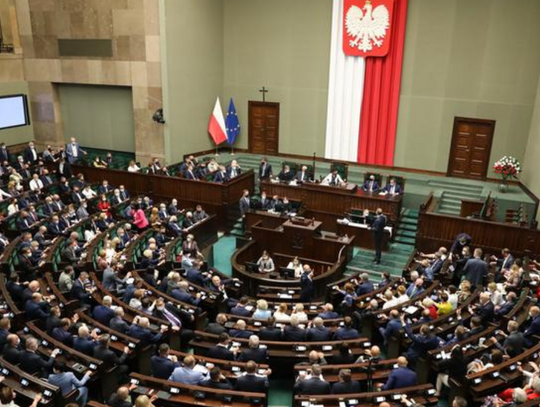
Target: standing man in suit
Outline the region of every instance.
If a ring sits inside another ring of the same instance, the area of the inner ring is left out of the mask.
[[[38,160],[39,156],[35,147],[34,143],[31,141],[25,149],[23,154],[24,156],[25,162],[30,163],[31,165],[35,164]]]
[[[9,152],[5,144],[5,143],[2,142],[0,145],[0,163],[2,163],[6,161],[9,162]]]
[[[371,227],[372,232],[373,230],[375,245],[375,257],[373,262],[379,265],[381,260],[382,244],[384,229],[386,226],[387,219],[383,212],[381,208],[376,209],[376,217]]]
[[[247,189],[243,191],[243,194],[240,200],[239,205],[240,209],[240,213],[242,217],[245,217],[245,215],[250,209],[251,204],[250,199],[249,192]]]
[[[307,170],[308,170],[308,167],[306,165],[302,165],[301,170],[302,171],[298,171],[296,178],[296,179],[298,183],[309,182],[311,181],[310,176]]]
[[[488,265],[482,258],[482,249],[478,248],[474,250],[473,260],[472,258],[466,263],[464,268],[463,273],[466,279],[470,282],[473,289],[478,286],[482,285],[484,278],[488,273]]]
[[[407,359],[404,357],[399,357],[397,360],[398,367],[391,372],[389,377],[386,383],[382,387],[382,391],[397,389],[414,386],[417,382],[417,374],[413,371],[407,367],[408,363]]]
[[[300,295],[300,302],[311,302],[315,292],[315,289],[313,279],[313,272],[311,268],[307,263],[303,267],[303,272],[300,279],[300,284],[301,288]]]
[[[88,153],[87,152],[81,149],[79,144],[76,139],[77,138],[72,137],[70,143],[66,144],[65,151],[67,158],[69,163],[72,164],[82,157],[82,155],[86,155]]]
[[[262,181],[267,179],[271,177],[272,175],[272,168],[271,164],[269,164],[266,157],[262,157],[261,163],[259,167],[259,180]]]
[[[370,175],[369,179],[364,183],[362,189],[367,192],[376,192],[379,190],[379,186],[376,180],[374,175]]]

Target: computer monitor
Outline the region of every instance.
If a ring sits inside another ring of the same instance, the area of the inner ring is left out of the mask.
[[[290,268],[284,267],[280,267],[280,274],[282,278],[293,279],[295,278],[295,270]]]
[[[247,262],[246,261],[245,266],[246,271],[256,273],[260,272],[259,271],[259,265],[258,267],[257,263],[251,262]]]

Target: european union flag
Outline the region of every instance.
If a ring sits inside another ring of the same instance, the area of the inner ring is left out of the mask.
[[[240,132],[240,126],[236,111],[236,109],[232,98],[231,97],[229,107],[225,122],[226,126],[226,130],[228,142],[231,146],[234,144],[236,139]]]

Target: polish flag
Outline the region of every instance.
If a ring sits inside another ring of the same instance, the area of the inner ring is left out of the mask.
[[[218,97],[208,125],[208,131],[213,140],[216,145],[220,144],[227,140],[225,122],[220,102],[219,97]]]

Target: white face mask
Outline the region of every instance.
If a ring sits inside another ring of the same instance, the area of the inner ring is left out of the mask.
[[[156,307],[158,311],[162,311],[166,308],[163,306],[158,306],[160,307]]]

